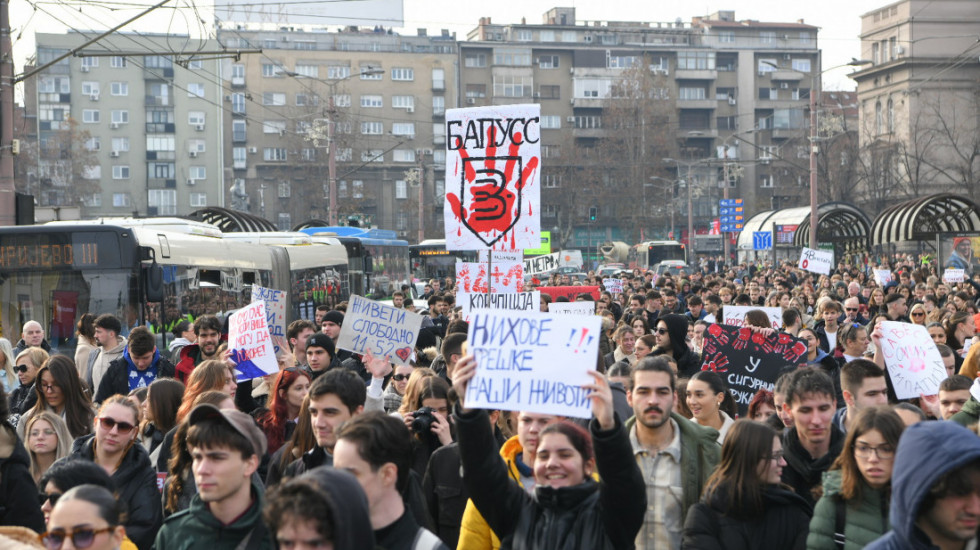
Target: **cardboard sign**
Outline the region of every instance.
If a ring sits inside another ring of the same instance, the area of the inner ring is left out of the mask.
[[[624,285],[624,281],[620,279],[607,278],[602,281],[605,290],[613,294],[619,294],[623,293]]]
[[[554,299],[563,296],[567,297],[570,301],[574,301],[577,296],[584,293],[589,294],[597,302],[600,297],[600,290],[598,286],[544,286],[537,288],[541,293],[550,295]]]
[[[560,253],[553,253],[547,255],[528,258],[523,261],[524,273],[528,275],[535,275],[550,272],[560,267]]]
[[[494,250],[492,251],[484,249],[478,251],[478,261],[481,263],[487,263],[488,259],[492,258],[492,263],[505,262],[522,262],[524,257],[523,252],[519,250],[517,251],[500,251]]]
[[[473,314],[468,333],[469,348],[477,360],[477,372],[467,388],[465,402],[467,407],[511,410],[587,418],[591,416],[591,403],[587,397],[589,392],[581,387],[594,381],[587,371],[595,369],[601,324],[598,316],[588,316],[479,310]]]
[[[228,344],[231,354],[231,359],[236,363],[237,377],[239,381],[249,380],[278,372],[278,364],[268,326],[264,301],[256,301],[240,309],[229,317],[229,327]]]
[[[580,301],[578,302],[553,302],[548,305],[548,312],[561,315],[595,315],[595,302],[589,301]]]
[[[884,286],[893,280],[892,273],[889,269],[874,269],[873,272],[875,281],[880,285]]]
[[[391,362],[403,365],[407,365],[413,356],[415,344],[423,321],[422,315],[414,313],[352,294],[342,327],[336,343],[338,349],[344,349],[360,354],[370,350],[375,357],[389,357]]]
[[[920,394],[929,396],[938,394],[939,384],[948,376],[941,356],[926,327],[914,324],[886,321],[881,324],[882,333],[881,346],[887,369],[898,399],[917,398]]]
[[[539,247],[541,243],[540,162],[540,105],[525,104],[453,109],[446,110],[447,155],[445,176],[446,188],[444,211],[446,250],[476,250],[483,249],[514,250]]]
[[[488,263],[461,262],[456,262],[456,283],[459,290],[470,293],[508,293],[523,292],[524,288],[523,271],[523,264],[519,262],[499,262],[495,261],[489,265],[491,271],[488,278]]]
[[[960,268],[946,268],[943,273],[943,278],[944,282],[951,283],[959,283],[964,281],[964,269]]]
[[[540,311],[540,291],[525,292],[504,294],[496,293],[478,293],[456,292],[456,305],[461,307],[461,314],[464,320],[469,320],[473,312],[480,309],[523,311]]]
[[[820,274],[829,275],[833,264],[833,251],[816,250],[808,248],[803,248],[799,262],[798,267],[811,272]]]
[[[252,285],[251,298],[250,302],[262,301],[265,305],[269,330],[273,340],[274,349],[277,354],[280,351],[282,343],[285,342],[285,333],[287,325],[286,309],[287,303],[287,291],[272,289]]]
[[[727,305],[722,308],[723,318],[722,324],[739,327],[745,326],[745,314],[751,310],[761,310],[767,314],[772,324],[772,328],[779,331],[782,327],[782,309],[777,307],[733,306]]]
[[[710,370],[719,374],[725,381],[738,407],[739,416],[745,416],[751,399],[759,389],[772,390],[776,380],[783,370],[799,364],[807,352],[807,346],[804,341],[787,333],[776,333],[766,336],[747,327],[740,328],[726,325],[712,324],[705,330],[701,370]]]

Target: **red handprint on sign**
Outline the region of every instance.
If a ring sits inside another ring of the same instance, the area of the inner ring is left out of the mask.
[[[737,338],[733,344],[733,347],[737,350],[742,350],[746,348],[752,336],[752,329],[745,327],[739,329],[738,333]]]

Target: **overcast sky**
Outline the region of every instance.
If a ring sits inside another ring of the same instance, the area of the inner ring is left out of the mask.
[[[823,53],[823,66],[827,68],[843,64],[860,55],[859,45],[860,15],[890,3],[883,0],[824,0],[816,2],[793,0],[731,0],[721,3],[680,0],[584,0],[560,2],[553,0],[500,0],[491,4],[469,0],[404,0],[405,25],[401,32],[413,35],[420,26],[433,33],[444,27],[456,32],[458,39],[465,39],[466,32],[475,27],[480,17],[489,16],[496,23],[517,23],[523,17],[530,23],[541,23],[543,13],[555,6],[575,6],[578,20],[614,20],[672,22],[679,18],[688,23],[693,16],[705,15],[721,10],[734,10],[736,19],[787,22],[800,20],[819,27],[818,40]],[[53,2],[39,2],[37,12],[24,0],[11,0],[11,21],[15,43],[16,72],[21,72],[24,60],[34,51],[34,31],[61,32],[70,26],[80,29],[103,30],[135,14],[134,4],[152,5],[156,2],[137,0],[60,0],[61,6]],[[205,7],[209,1],[173,0],[170,4],[184,7],[180,11],[161,9],[126,28],[142,32],[158,32],[189,33],[193,36],[201,36],[201,29],[192,7],[196,2],[201,19],[211,22],[213,12]],[[845,76],[851,68],[831,70],[824,77],[824,89],[854,89],[854,83]],[[310,0],[297,0],[292,6],[309,4]]]

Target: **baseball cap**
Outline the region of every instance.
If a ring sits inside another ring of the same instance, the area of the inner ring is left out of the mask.
[[[200,404],[192,410],[189,417],[189,427],[204,421],[215,420],[223,423],[245,437],[252,445],[256,455],[262,457],[267,452],[267,438],[254,421],[252,417],[238,410],[222,409],[210,404]]]
[[[334,343],[330,337],[323,333],[315,333],[306,340],[306,348],[315,347],[319,347],[325,349],[331,357],[335,355],[335,347]]]

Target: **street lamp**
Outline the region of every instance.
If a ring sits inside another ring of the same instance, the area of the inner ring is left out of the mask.
[[[656,176],[652,176],[648,179],[661,181],[667,184],[667,188],[670,193],[670,199],[668,203],[668,209],[670,213],[670,236],[675,232],[675,222],[673,205],[675,197],[674,185],[680,180],[671,180]],[[646,203],[645,192],[644,195],[644,211],[646,211]],[[644,184],[645,187],[649,185],[654,185],[652,184]]]
[[[687,180],[686,184],[687,190],[687,205],[688,227],[688,250],[690,254],[694,254],[694,231],[693,212],[692,191],[691,189],[693,182],[691,175],[691,167],[700,164],[701,161],[686,162],[671,158],[664,158],[663,162],[670,164],[671,163],[675,164],[679,170],[682,165],[686,167],[687,173]]]

